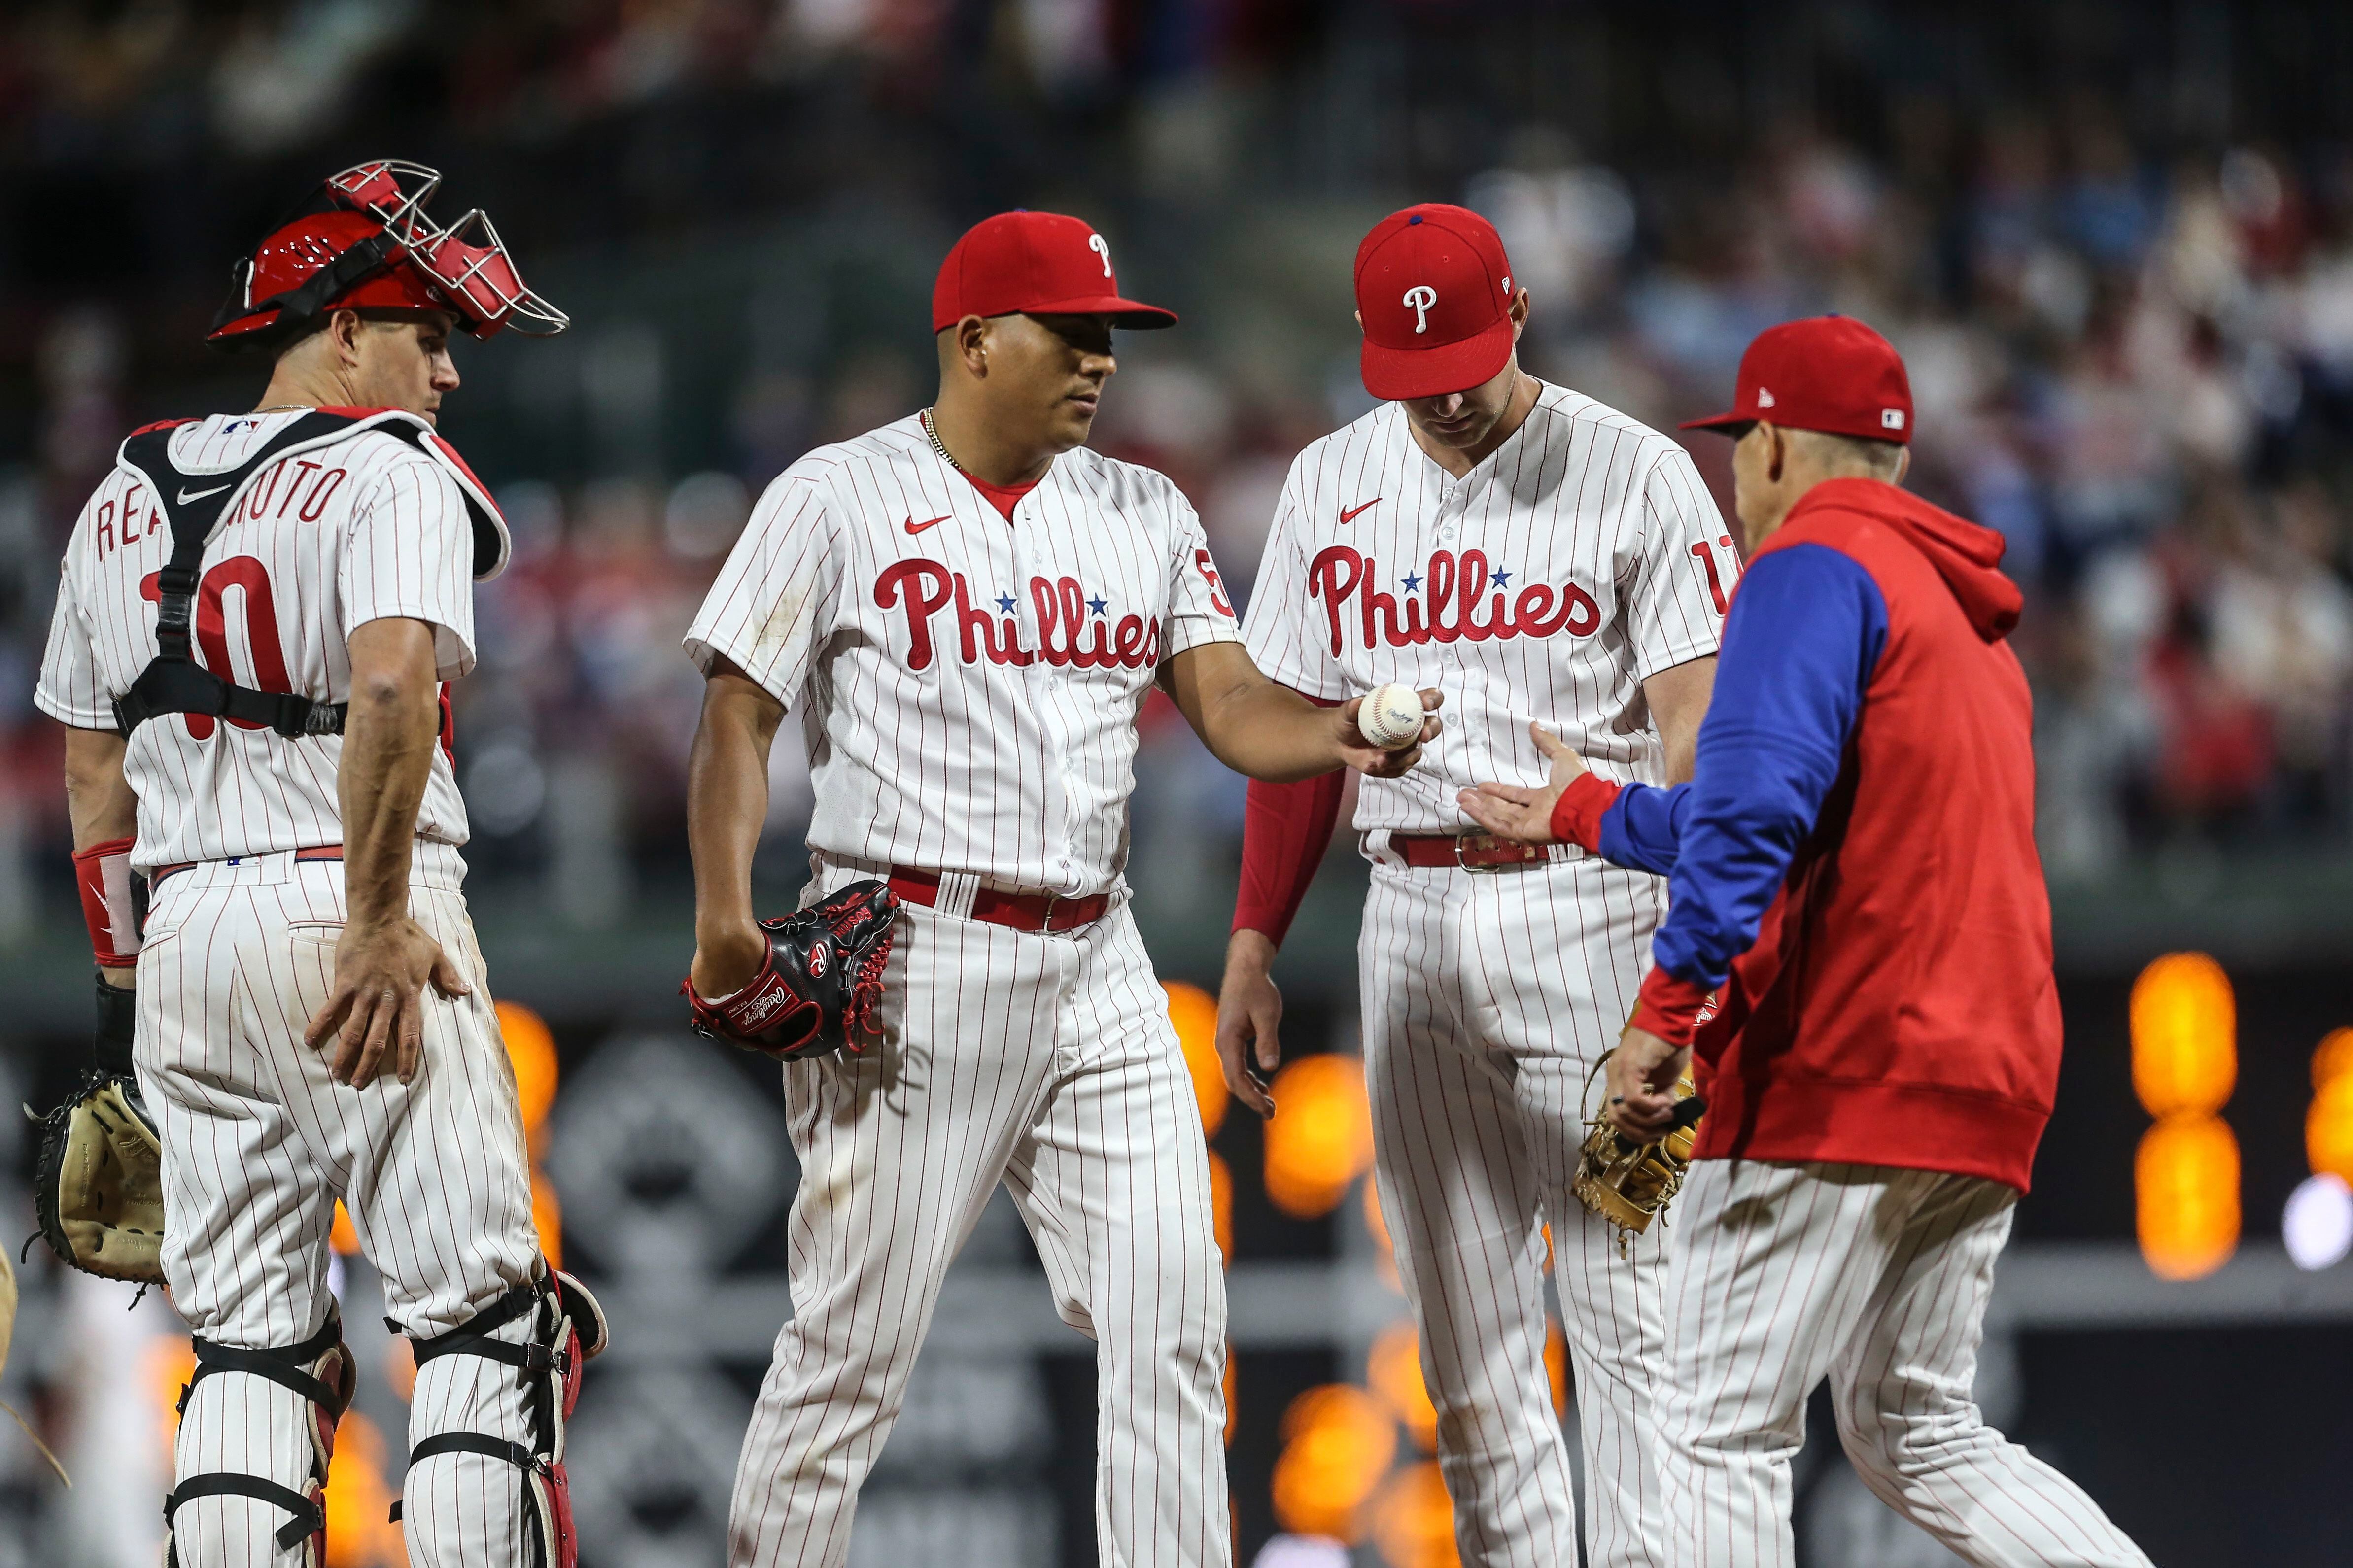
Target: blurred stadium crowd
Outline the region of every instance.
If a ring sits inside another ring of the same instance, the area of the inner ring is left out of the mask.
[[[1201,508],[1228,578],[1246,592],[1289,456],[1366,405],[1354,374],[1345,259],[1367,220],[1408,199],[1460,199],[1497,221],[1535,302],[1528,365],[1658,426],[1720,405],[1745,342],[1776,320],[1831,309],[1864,317],[1905,352],[1920,411],[1914,488],[2003,531],[2031,606],[2018,640],[2038,689],[2044,848],[2053,879],[2099,880],[2147,850],[2186,839],[2300,848],[2341,839],[2352,816],[2353,152],[2322,138],[2197,135],[2189,60],[2163,112],[2096,69],[1989,104],[1970,100],[1965,59],[1940,83],[1933,42],[1884,29],[1822,43],[1842,113],[1750,115],[1750,89],[1711,56],[1656,74],[1627,131],[1549,103],[1650,58],[1640,26],[1501,6],[1543,37],[1530,62],[1465,45],[1488,77],[1443,72],[1391,102],[1420,41],[1474,22],[1452,4],[1103,0],[662,0],[480,8],[415,0],[331,0],[223,8],[139,4],[15,6],[0,23],[0,224],[10,279],[0,370],[0,923],[29,918],[64,834],[55,735],[28,705],[60,541],[116,441],[138,419],[236,404],[259,384],[195,350],[223,261],[309,182],[361,155],[393,151],[449,168],[454,199],[491,207],[531,277],[582,321],[560,356],[529,344],[459,350],[469,376],[445,426],[501,494],[519,543],[517,568],[481,594],[482,668],[460,688],[459,763],[478,827],[478,878],[531,879],[582,921],[617,918],[638,889],[682,876],[682,766],[700,689],[676,639],[759,489],[800,451],[916,408],[932,374],[918,317],[932,260],[962,225],[1000,205],[1072,205],[1112,233],[1135,286],[1172,290],[1187,323],[1161,341],[1127,339],[1097,444],[1169,470]],[[1238,838],[1240,794],[1163,713],[1152,722],[1137,809],[1138,883],[1210,909],[1214,841]],[[795,249],[866,220],[894,236],[892,259],[824,282],[829,326],[798,321]],[[698,247],[748,256],[735,282],[699,282]],[[776,826],[789,836],[807,798],[784,763]],[[1729,510],[1725,444],[1692,444]],[[1349,105],[1386,105],[1350,135]]]

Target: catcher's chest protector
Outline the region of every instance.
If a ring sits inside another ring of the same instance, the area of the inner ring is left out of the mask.
[[[575,1568],[577,1548],[565,1463],[565,1427],[578,1399],[583,1365],[605,1350],[610,1335],[601,1307],[584,1285],[568,1274],[550,1268],[540,1279],[515,1288],[468,1323],[434,1339],[413,1341],[417,1365],[447,1353],[476,1355],[514,1368],[529,1411],[533,1439],[528,1446],[487,1434],[455,1432],[432,1435],[413,1447],[409,1465],[439,1454],[471,1453],[502,1460],[517,1467],[534,1540],[537,1568]],[[534,1324],[529,1340],[518,1345],[490,1337],[493,1331],[528,1314]],[[394,1501],[389,1517],[395,1523],[402,1519],[402,1501]]]
[[[195,1498],[235,1494],[260,1499],[284,1509],[291,1517],[273,1538],[280,1552],[300,1547],[299,1568],[325,1568],[325,1514],[322,1498],[340,1417],[350,1404],[355,1389],[355,1370],[348,1347],[342,1342],[339,1314],[331,1304],[325,1325],[311,1340],[286,1348],[252,1350],[223,1346],[197,1338],[194,1342],[198,1365],[180,1396],[175,1411],[184,1415],[197,1384],[208,1376],[239,1374],[261,1377],[295,1391],[311,1404],[307,1432],[313,1448],[311,1476],[300,1491],[264,1478],[235,1472],[212,1472],[188,1477],[166,1498],[166,1568],[177,1568],[177,1556],[170,1542],[171,1526],[179,1509]]]
[[[127,738],[141,722],[172,713],[208,714],[269,729],[284,737],[342,733],[348,705],[248,688],[195,662],[191,644],[204,551],[254,476],[288,456],[343,439],[360,428],[382,431],[424,451],[458,479],[475,528],[478,575],[487,549],[494,569],[503,562],[505,535],[489,497],[445,448],[428,441],[423,418],[396,409],[357,413],[314,409],[291,421],[236,468],[195,476],[184,475],[172,461],[169,448],[174,431],[189,421],[172,421],[137,430],[122,445],[120,460],[145,476],[171,531],[171,553],[158,575],[158,654],[113,705],[118,731]]]

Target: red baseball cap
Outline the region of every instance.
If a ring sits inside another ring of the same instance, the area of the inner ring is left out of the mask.
[[[1738,369],[1734,409],[1726,413],[1684,423],[1682,427],[1725,429],[1767,420],[1779,426],[1909,444],[1915,413],[1905,367],[1894,348],[1874,330],[1850,316],[1828,315],[1784,322],[1761,332],[1745,352]]]
[[[1498,374],[1512,357],[1514,332],[1508,311],[1515,292],[1510,265],[1499,235],[1487,220],[1464,207],[1424,203],[1392,215],[1372,228],[1357,248],[1354,273],[1356,307],[1362,320],[1361,373],[1365,387],[1376,397],[1393,400],[1442,395],[1476,387]]]
[[[1115,325],[1129,328],[1164,328],[1176,323],[1174,312],[1119,296],[1107,241],[1082,219],[1056,214],[1018,210],[988,217],[966,231],[947,254],[936,279],[933,304],[934,331],[943,331],[968,314],[986,318],[1016,313],[1108,315]]]

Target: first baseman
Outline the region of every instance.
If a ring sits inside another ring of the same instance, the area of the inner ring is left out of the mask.
[[[709,681],[691,766],[690,826],[697,883],[697,950],[690,982],[707,1018],[748,996],[741,1037],[767,1022],[769,942],[754,918],[749,871],[765,811],[768,749],[789,712],[813,768],[810,904],[861,881],[886,882],[900,909],[871,1038],[861,1048],[791,1061],[784,1080],[802,1173],[788,1231],[794,1315],[780,1333],[741,1457],[732,1510],[729,1560],[740,1568],[819,1568],[844,1561],[858,1490],[890,1433],[949,1264],[997,1184],[1008,1187],[1041,1253],[1063,1319],[1099,1342],[1098,1535],[1103,1562],[1174,1568],[1230,1560],[1222,1433],[1225,1302],[1198,1110],[1123,879],[1140,705],[1157,684],[1223,762],[1252,775],[1294,780],[1350,765],[1394,774],[1419,751],[1377,752],[1356,734],[1354,710],[1326,710],[1268,681],[1251,665],[1195,511],[1166,477],[1082,447],[1113,365],[1112,329],[1172,325],[1173,315],[1120,296],[1105,237],[1075,217],[1023,211],[989,218],[961,237],[939,270],[933,307],[941,386],[932,408],[798,460],[768,489],[690,630],[686,645]]]
[[[1696,1038],[1705,1110],[1674,1226],[1658,1447],[1672,1565],[1791,1568],[1790,1459],[1803,1441],[1806,1396],[1827,1375],[1842,1444],[1861,1477],[1884,1501],[1980,1568],[2145,1568],[2147,1559],[2075,1485],[1984,1424],[1970,1392],[1994,1269],[2053,1100],[2062,1043],[2046,896],[2034,842],[2031,694],[2008,641],[2022,596],[2000,569],[2002,538],[1902,491],[1914,412],[1904,364],[1884,339],[1852,318],[1787,322],[1760,335],[1743,357],[1733,411],[1695,424],[1735,435],[1735,496],[1748,556],[1691,784],[1668,790],[1602,782],[1564,751],[1548,788],[1484,785],[1464,805],[1499,831],[1536,843],[1556,836],[1669,877],[1672,903],[1611,1073],[1611,1118],[1628,1138],[1658,1138]]]
[[[211,341],[275,356],[269,389],[252,413],[168,422],[135,432],[78,519],[68,551],[36,701],[68,727],[66,785],[102,993],[136,983],[135,1079],[160,1130],[164,1231],[160,1268],[197,1350],[175,1444],[175,1488],[164,1509],[178,1568],[323,1562],[322,1486],[353,1372],[327,1279],[331,1223],[343,1199],[396,1326],[417,1342],[406,1521],[411,1562],[443,1568],[569,1568],[572,1546],[561,1441],[581,1362],[605,1337],[593,1300],[544,1263],[534,1228],[520,1106],[460,889],[467,823],[448,755],[444,686],[475,663],[470,579],[494,575],[508,559],[506,527],[487,493],[435,431],[437,407],[459,382],[447,348],[452,331],[559,330],[565,318],[527,289],[480,215],[438,227],[423,216],[439,176],[414,165],[377,163],[346,171],[242,262]],[[140,882],[153,891],[141,932]]]
[[[1261,668],[1310,698],[1335,702],[1396,680],[1444,692],[1449,743],[1411,774],[1364,784],[1355,822],[1373,878],[1358,947],[1362,1015],[1380,1199],[1415,1315],[1461,1558],[1470,1564],[1574,1568],[1579,1558],[1568,1458],[1547,1388],[1543,1272],[1548,1224],[1584,1442],[1589,1562],[1607,1565],[1655,1563],[1662,1545],[1651,1407],[1662,1341],[1662,1232],[1630,1240],[1572,1198],[1588,1075],[1633,1003],[1646,944],[1666,905],[1661,881],[1562,845],[1536,849],[1482,834],[1455,800],[1475,780],[1546,773],[1531,723],[1563,731],[1614,776],[1655,783],[1687,776],[1736,562],[1716,509],[1680,446],[1610,408],[1523,372],[1514,347],[1529,307],[1493,227],[1464,208],[1429,204],[1392,215],[1364,238],[1355,264],[1364,384],[1384,405],[1308,447],[1293,462],[1250,605],[1245,637]],[[1275,1066],[1280,1004],[1268,967],[1330,838],[1340,798],[1336,783],[1252,790],[1219,1031],[1228,1082],[1244,1101],[1271,1111],[1248,1068]]]

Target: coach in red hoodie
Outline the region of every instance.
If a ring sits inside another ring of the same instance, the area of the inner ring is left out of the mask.
[[[1653,940],[1654,964],[1611,1068],[1611,1117],[1630,1137],[1660,1136],[1695,1042],[1706,1111],[1673,1224],[1659,1458],[1672,1564],[1793,1562],[1788,1463],[1802,1441],[1805,1396],[1827,1374],[1847,1453],[1873,1491],[1974,1564],[2143,1564],[2147,1560],[2074,1485],[1984,1424],[1969,1394],[1993,1271],[2053,1100],[2061,1039],[2045,891],[2034,843],[2031,693],[2007,642],[2022,600],[2000,569],[2001,538],[1902,491],[1914,413],[1902,361],[1883,337],[1852,318],[1787,322],[1760,335],[1742,359],[1734,411],[1694,425],[1735,435],[1735,497],[1748,563],[1731,607],[1692,784],[1667,789],[1601,782],[1546,734],[1554,783],[1542,792],[1484,784],[1461,801],[1489,828],[1525,839],[1570,838],[1614,861],[1667,876],[1672,906]]]

